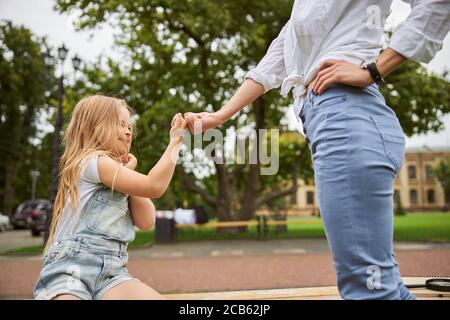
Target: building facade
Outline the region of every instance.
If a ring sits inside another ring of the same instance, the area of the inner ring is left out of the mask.
[[[437,211],[442,210],[445,206],[445,201],[444,192],[440,183],[434,176],[433,171],[435,166],[441,159],[450,158],[450,147],[444,148],[407,148],[405,155],[405,160],[401,169],[394,182],[394,197],[400,197],[401,204],[407,211]],[[301,215],[315,215],[319,212],[316,192],[314,184],[306,184],[303,180],[299,180],[299,187],[296,198],[297,203],[288,210],[290,214]]]

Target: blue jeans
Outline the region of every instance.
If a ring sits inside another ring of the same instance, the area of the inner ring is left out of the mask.
[[[404,135],[394,111],[387,106],[383,97],[375,84],[364,89],[342,85],[335,85],[319,96],[309,91],[299,116],[303,120],[305,132],[313,160],[316,187],[320,210],[327,238],[332,254],[340,295],[345,299],[416,299],[403,285],[393,250],[393,181],[403,162],[405,143]]]

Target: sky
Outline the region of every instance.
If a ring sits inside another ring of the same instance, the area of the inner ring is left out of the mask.
[[[77,54],[85,61],[94,61],[100,55],[106,55],[115,58],[119,58],[117,51],[112,48],[115,30],[106,24],[99,28],[88,31],[76,31],[71,24],[76,18],[77,14],[60,14],[53,10],[54,1],[50,0],[0,0],[0,20],[11,20],[14,24],[23,25],[30,29],[35,34],[39,36],[46,36],[50,45],[57,47],[64,43],[69,49],[69,58]],[[425,135],[418,135],[407,139],[407,147],[438,146],[450,146],[450,114],[442,118],[445,125],[445,129],[437,133],[432,133]],[[450,32],[445,39],[443,48],[426,67],[429,71],[440,72],[445,68],[450,70]],[[410,11],[409,5],[399,0],[393,0],[392,12],[387,21],[387,26],[393,28],[407,17]],[[287,120],[291,129],[296,130],[300,129],[292,110],[287,113]],[[64,70],[71,71],[70,59],[66,59]]]

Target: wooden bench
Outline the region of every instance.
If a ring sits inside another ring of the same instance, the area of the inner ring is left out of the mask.
[[[268,226],[277,226],[293,224],[320,224],[323,222],[319,219],[315,220],[295,220],[291,221],[285,220],[269,220],[267,215],[258,215],[257,220],[241,221],[223,221],[211,222],[203,224],[175,224],[175,229],[179,230],[186,229],[196,229],[217,228],[240,227],[248,227],[255,226],[257,227],[258,237],[260,239],[267,239],[268,231]]]
[[[342,300],[338,292],[337,287],[332,286],[330,287],[296,288],[282,289],[256,290],[231,291],[217,292],[192,293],[165,294],[165,298],[169,300]],[[423,288],[417,288],[409,290],[415,294],[418,300],[434,300],[439,299],[450,300],[450,292],[442,292],[434,291]],[[404,277],[403,280],[406,285],[417,284],[423,284],[427,278],[421,277],[414,278]]]
[[[252,226],[258,226],[260,222],[256,221],[222,221],[220,222],[211,222],[203,224],[177,224],[176,223],[175,228],[179,229],[188,228],[210,228],[227,227],[231,227]]]

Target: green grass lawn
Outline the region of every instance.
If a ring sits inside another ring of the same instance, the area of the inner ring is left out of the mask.
[[[437,242],[450,242],[450,213],[410,213],[404,216],[396,216],[394,219],[394,241],[414,241]],[[325,234],[322,223],[316,224],[289,224],[286,232],[277,232],[274,226],[268,228],[268,239],[281,238],[325,238]],[[243,234],[223,235],[217,234],[214,229],[194,230],[184,230],[179,233],[176,241],[200,240],[243,239],[257,239],[257,232],[256,227],[252,227],[248,232]],[[309,217],[305,218],[290,218],[291,220],[302,221],[316,221],[321,222],[320,218],[314,217]]]
[[[406,215],[394,218],[394,241],[400,241],[446,242],[450,242],[450,213],[410,213]],[[220,240],[235,239],[257,239],[258,235],[256,227],[250,227],[247,232],[238,234],[218,234],[214,228],[190,229],[184,229],[178,232],[176,238],[176,242],[189,241]],[[288,225],[287,231],[283,232],[277,231],[272,225],[268,230],[268,239],[307,238],[326,238],[322,224],[317,224],[294,224]],[[129,245],[129,249],[150,247],[154,244],[155,240],[154,230],[147,232],[137,232],[135,240]],[[1,252],[2,255],[39,254],[43,251],[43,246],[32,246]],[[320,218],[311,217],[306,218],[289,218],[293,220],[308,221],[314,220],[320,222]]]

